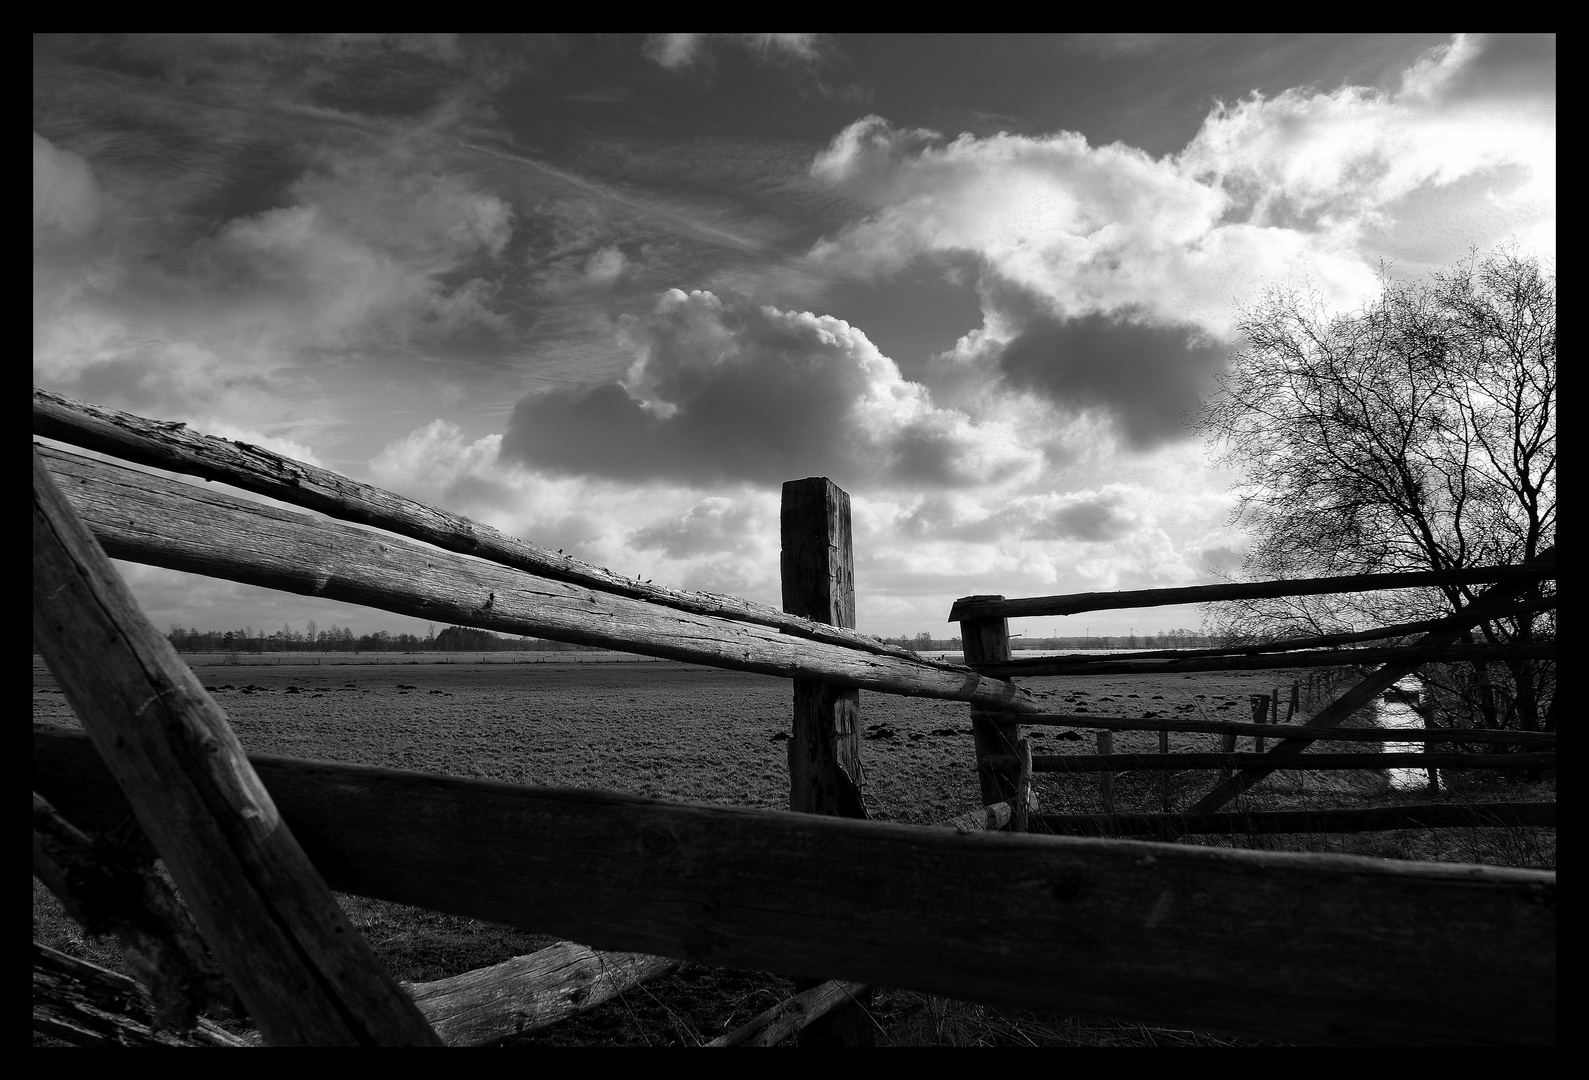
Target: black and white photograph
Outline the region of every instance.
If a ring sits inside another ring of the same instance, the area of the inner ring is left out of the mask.
[[[1555,1045],[1556,35],[1446,34],[36,34],[33,38],[33,1046],[913,1047]]]

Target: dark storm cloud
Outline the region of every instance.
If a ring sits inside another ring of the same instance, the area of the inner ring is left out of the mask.
[[[1014,467],[981,445],[964,415],[934,407],[925,388],[902,378],[897,367],[858,330],[840,320],[758,306],[749,301],[671,290],[647,319],[626,322],[626,339],[641,358],[623,382],[556,390],[524,398],[515,409],[500,451],[507,459],[557,471],[629,479],[657,478],[712,483],[737,480],[770,483],[808,475],[827,475],[842,483],[886,478],[909,486],[968,483]]]
[[[1059,538],[1098,542],[1118,539],[1130,532],[1137,523],[1124,506],[1122,498],[1117,493],[1106,493],[1095,496],[1083,497],[1054,511],[1028,529],[1028,535],[1038,539]]]
[[[1039,393],[1064,407],[1106,410],[1133,449],[1145,450],[1187,436],[1184,418],[1208,388],[1211,377],[1223,369],[1230,349],[1193,326],[1145,324],[1102,313],[1067,319],[1038,316],[1004,348],[999,360],[1000,371],[1011,385]]]

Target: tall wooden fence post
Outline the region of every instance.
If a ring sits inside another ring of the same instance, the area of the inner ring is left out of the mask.
[[[991,718],[973,711],[972,723],[983,803],[990,806],[1003,801],[1015,806],[1017,777],[1014,772],[997,772],[981,766],[986,757],[1016,755],[1019,735],[1017,721]],[[965,620],[960,622],[964,661],[967,666],[1011,660],[1010,642],[1007,619],[1000,618]],[[980,595],[964,598],[971,602],[1004,600],[1003,595]],[[1035,812],[1036,807],[1029,804],[1029,810]]]
[[[853,629],[856,621],[850,497],[826,477],[811,477],[783,484],[780,520],[782,601],[785,612],[818,622]],[[860,746],[859,691],[797,678],[794,682],[794,723],[789,747],[790,811],[866,819]],[[870,991],[801,1030],[800,1045],[873,1045],[873,1027],[869,1014]],[[821,985],[821,978],[796,979],[796,993]]]

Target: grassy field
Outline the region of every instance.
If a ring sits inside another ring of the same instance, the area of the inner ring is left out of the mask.
[[[414,770],[532,785],[596,787],[685,802],[786,809],[790,686],[786,680],[619,654],[497,653],[312,657],[188,657],[250,751]],[[910,823],[936,822],[981,803],[965,705],[862,693],[867,806],[873,818]],[[689,966],[616,1001],[520,1041],[524,1045],[584,1044],[697,1045],[731,1029],[790,994],[790,983],[781,976]],[[873,1005],[880,1044],[1142,1045],[1239,1042],[1207,1033],[997,1010],[883,989]],[[416,982],[446,977],[543,947],[553,939],[357,897],[342,897],[351,917],[397,977]],[[1290,684],[1290,672],[1031,680],[1053,711],[1246,720],[1248,696]],[[1555,868],[1555,830],[1454,830],[1208,839],[1210,843]],[[1382,773],[1276,773],[1242,798],[1242,807],[1284,809],[1363,806],[1430,799],[1424,791],[1397,792]],[[1211,773],[1121,775],[1114,781],[1117,810],[1159,810],[1164,788],[1182,809],[1213,783]],[[33,936],[44,944],[122,970],[115,943],[86,941],[35,879]],[[1097,776],[1039,774],[1041,809],[1057,812],[1097,812]],[[1445,798],[1554,798],[1554,781],[1521,788],[1493,778],[1447,773]],[[36,656],[33,668],[34,723],[78,726],[52,678]],[[1025,728],[1039,754],[1095,753],[1091,733]],[[1114,737],[1116,753],[1156,752],[1157,734],[1121,732]],[[1218,735],[1171,735],[1171,750],[1219,750]]]

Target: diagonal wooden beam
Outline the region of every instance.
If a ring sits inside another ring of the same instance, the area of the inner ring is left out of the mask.
[[[1302,725],[1301,732],[1326,730],[1337,726],[1422,665],[1420,660],[1390,662],[1368,676]],[[1419,639],[1413,646],[1430,648],[1452,644],[1470,627],[1491,618],[1512,604],[1539,580],[1536,576],[1507,581],[1493,586],[1452,617],[1452,623]],[[1186,812],[1195,815],[1213,813],[1269,775],[1272,770],[1250,769],[1241,772],[1220,783]],[[1277,762],[1289,760],[1303,753],[1320,735],[1289,734],[1268,751],[1268,756]],[[1524,569],[1545,565],[1554,566],[1556,550],[1552,547]]]
[[[150,625],[100,547],[61,493],[36,452],[33,456],[33,641],[162,858],[220,965],[270,1043],[286,1045],[441,1045],[421,1015],[346,918],[281,816],[220,709],[165,639]]]

